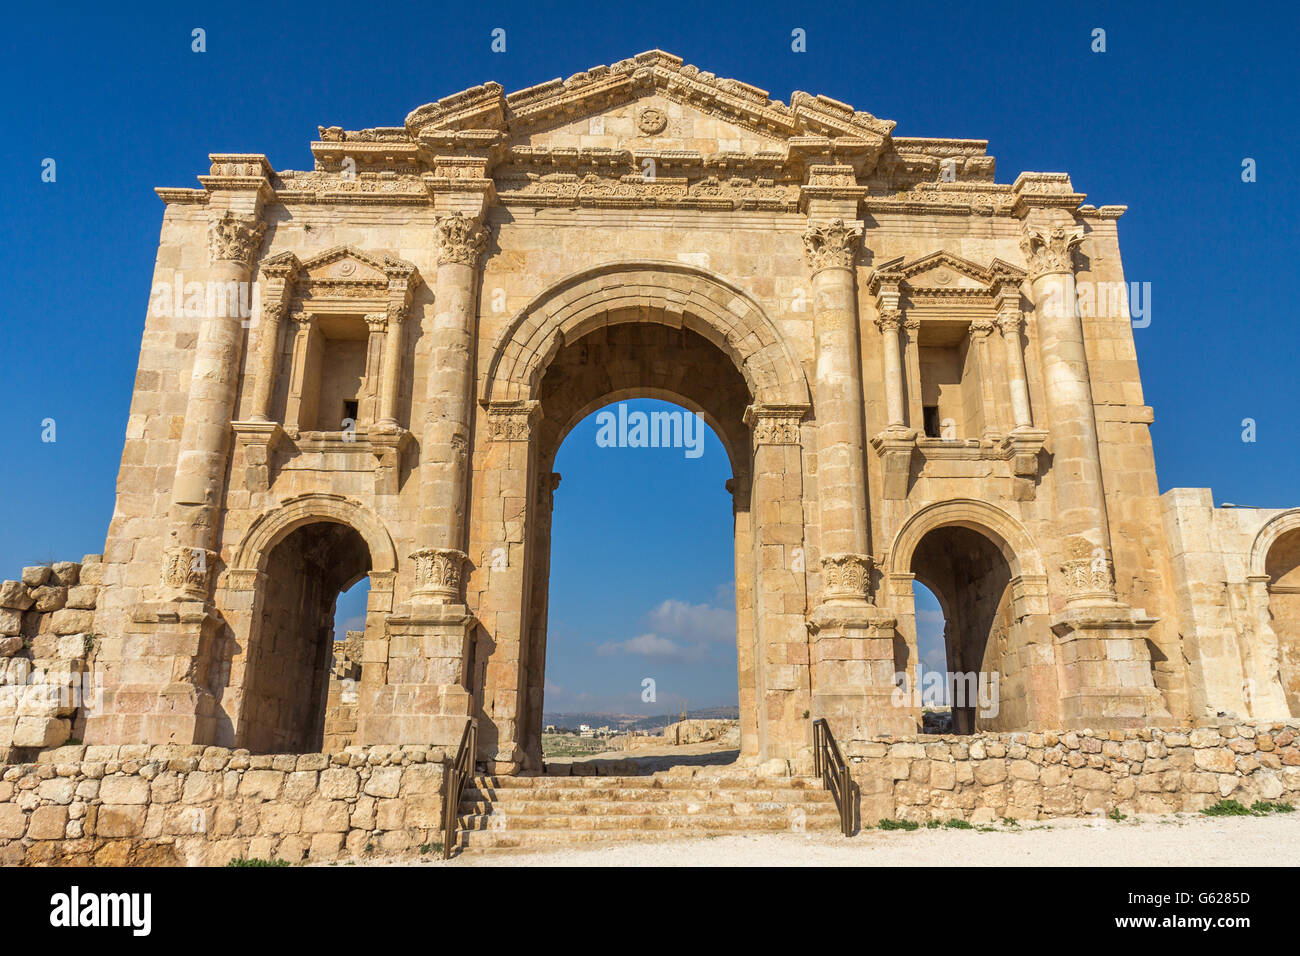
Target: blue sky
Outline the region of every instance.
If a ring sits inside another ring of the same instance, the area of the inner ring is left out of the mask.
[[[1216,500],[1263,506],[1296,504],[1300,433],[1296,411],[1296,310],[1290,293],[1297,262],[1297,12],[1293,5],[1127,4],[765,4],[471,5],[385,9],[317,3],[132,6],[88,14],[26,4],[8,12],[0,152],[0,237],[10,251],[0,325],[9,452],[0,471],[0,575],[15,576],[21,565],[102,550],[163,209],[153,186],[194,186],[212,151],[265,152],[278,168],[309,168],[316,125],[397,125],[413,107],[493,78],[511,91],[660,46],[707,70],[753,83],[784,99],[795,89],[820,92],[898,122],[898,134],[987,138],[1005,183],[1022,170],[1067,171],[1090,202],[1128,204],[1119,228],[1128,279],[1152,283],[1152,323],[1136,332],[1162,487],[1212,485]],[[564,482],[557,496],[551,678],[568,693],[588,693],[604,707],[639,698],[639,677],[650,656],[592,649],[713,621],[731,583],[730,518],[720,451],[693,460],[626,449],[626,459],[581,439],[581,427],[560,452]],[[677,664],[678,676],[660,684],[660,705],[676,693],[695,706],[735,701],[734,664],[701,658]],[[191,53],[191,29],[206,30],[207,53]],[[791,52],[791,30],[806,30],[807,53]],[[506,30],[506,53],[490,51],[491,31]],[[1090,51],[1094,28],[1106,30],[1106,53]],[[1257,441],[1241,441],[1243,418],[1257,421]],[[1240,180],[1245,157],[1256,160],[1257,182]],[[40,181],[45,158],[56,160],[56,182]],[[41,441],[44,420],[54,419],[57,441]],[[669,509],[645,509],[634,503],[666,500]]]

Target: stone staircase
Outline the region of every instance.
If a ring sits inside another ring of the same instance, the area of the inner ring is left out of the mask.
[[[756,770],[733,767],[687,766],[638,776],[474,776],[466,787],[459,809],[461,849],[537,847],[619,841],[783,832],[838,832],[839,818],[832,796],[816,778],[760,775]]]

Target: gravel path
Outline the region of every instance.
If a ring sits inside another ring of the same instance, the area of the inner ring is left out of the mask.
[[[1233,865],[1300,866],[1300,813],[1254,818],[1209,818],[1198,815],[1149,816],[1117,822],[1062,820],[1023,823],[1019,828],[998,826],[991,832],[971,830],[866,831],[849,840],[829,835],[779,834],[617,844],[593,847],[468,852],[450,861],[383,861],[378,865],[493,866],[882,866],[1096,866]]]

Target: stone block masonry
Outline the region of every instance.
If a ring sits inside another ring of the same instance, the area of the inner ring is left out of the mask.
[[[421,847],[440,841],[444,753],[434,747],[353,747],[335,754],[257,755],[212,746],[129,746],[68,746],[44,752],[36,763],[7,766],[0,775],[0,865],[223,865],[236,857],[293,861],[333,861],[343,856],[418,854]]]
[[[931,735],[846,742],[843,750],[861,790],[861,821],[869,826],[884,818],[922,822],[955,819],[984,824],[1005,817],[1027,820],[1065,817],[1197,811],[1227,798],[1249,806],[1256,801],[1300,803],[1300,722],[1218,724],[1192,728],[974,734],[970,736]]]
[[[103,578],[102,555],[86,555],[81,562],[60,562],[23,568],[20,580],[0,581],[0,763],[29,759],[40,751],[80,738],[89,709],[94,703],[94,682],[90,675],[98,645],[92,627]]]

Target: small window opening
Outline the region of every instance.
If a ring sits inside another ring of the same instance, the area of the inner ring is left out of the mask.
[[[935,438],[941,438],[941,421],[938,405],[928,405],[923,407],[924,427],[924,432],[926,437]]]
[[[343,420],[340,427],[344,430],[356,427],[359,408],[359,404],[357,400],[344,400],[343,405]]]

